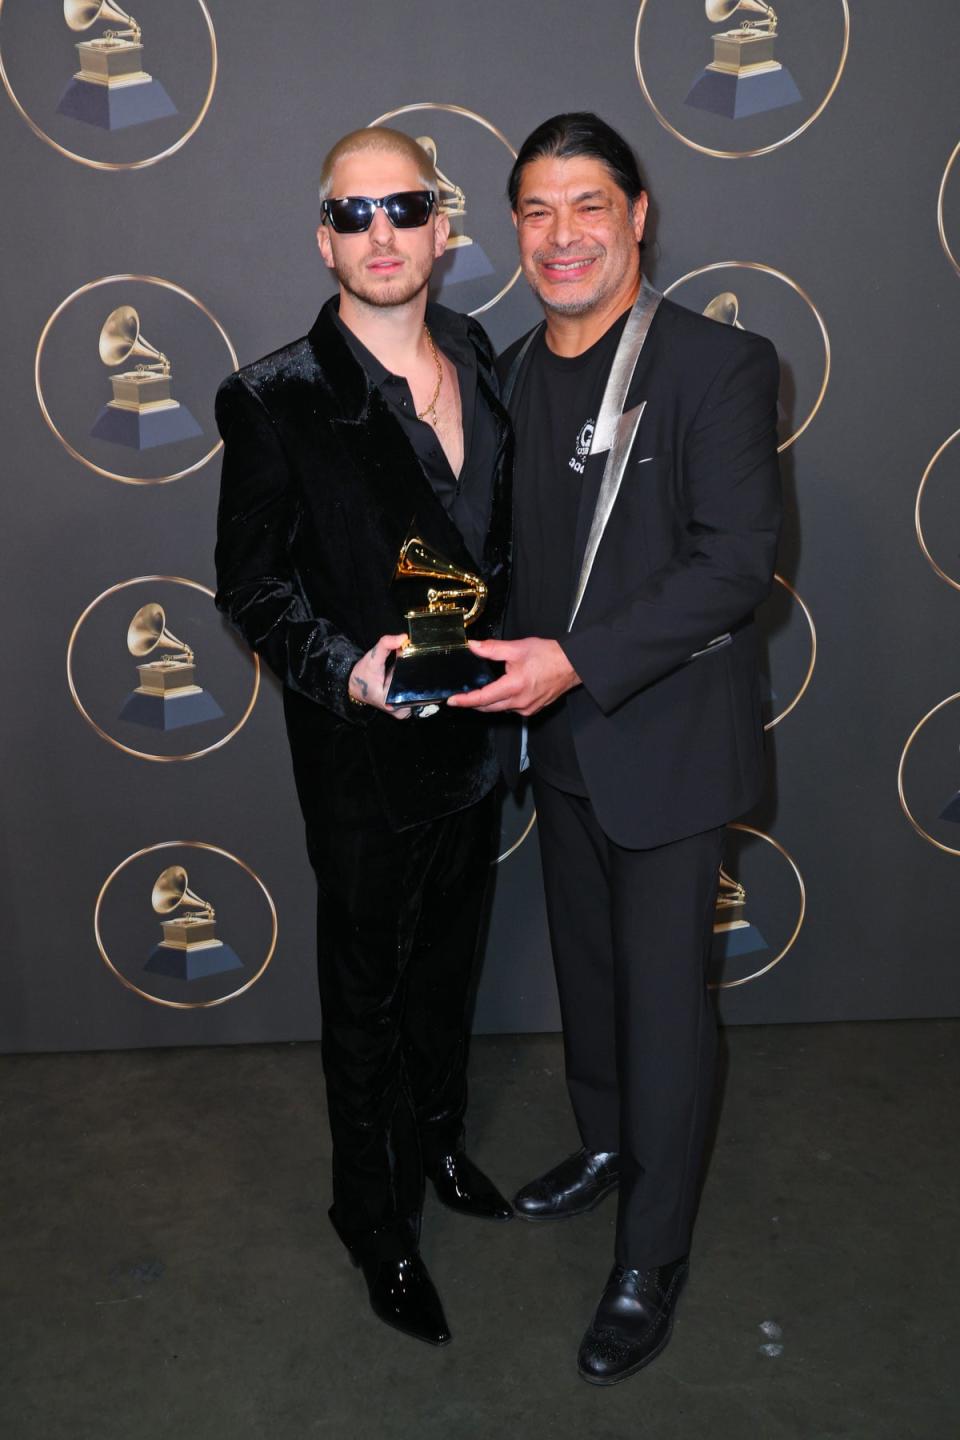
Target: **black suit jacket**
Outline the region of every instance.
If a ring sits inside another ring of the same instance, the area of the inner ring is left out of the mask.
[[[576,564],[582,597],[562,646],[583,683],[566,697],[578,762],[600,825],[615,842],[634,849],[659,845],[724,824],[754,804],[761,790],[763,738],[754,610],[771,589],[781,510],[776,429],[779,369],[776,354],[769,341],[700,316],[661,299],[630,380],[620,424],[622,434],[636,433],[625,451],[622,479],[591,562],[585,558],[598,500],[597,477],[585,485],[578,514]],[[501,359],[501,376],[511,376],[509,407],[522,403],[523,373],[533,351],[521,339]],[[613,366],[631,364],[629,323]],[[505,763],[508,781],[517,771],[517,747]],[[638,306],[660,298],[645,285]]]
[[[490,588],[486,609],[474,627],[478,637],[500,634],[510,571],[510,425],[498,399],[498,383],[488,339],[477,322],[445,312],[444,324],[462,324],[477,354],[480,398],[496,416],[498,443],[490,522],[483,555],[473,557],[427,480],[402,428],[333,323],[332,300],[322,310],[308,335],[229,376],[218,391],[215,410],[224,448],[216,557],[218,606],[283,682],[287,725],[297,782],[308,823],[342,819],[378,805],[396,829],[463,808],[485,795],[498,778],[490,725],[480,717],[445,707],[430,719],[401,721],[348,700],[347,682],[355,661],[383,635],[406,629],[391,583],[401,545],[414,521],[421,537],[462,568],[481,571]]]

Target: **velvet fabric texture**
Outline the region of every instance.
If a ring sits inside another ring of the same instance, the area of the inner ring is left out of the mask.
[[[216,554],[217,604],[283,683],[288,734],[299,785],[307,778],[330,823],[354,812],[359,801],[354,777],[372,771],[379,804],[391,827],[397,830],[445,815],[475,803],[492,789],[499,774],[489,720],[445,707],[431,719],[401,721],[348,700],[347,681],[355,662],[385,633],[400,633],[406,627],[391,584],[401,544],[414,524],[420,536],[458,566],[483,576],[490,590],[484,613],[470,630],[478,638],[500,634],[509,578],[511,431],[499,399],[493,357],[486,335],[474,321],[444,311],[444,324],[462,324],[477,354],[479,395],[495,415],[499,433],[490,522],[483,556],[473,556],[429,484],[407,438],[336,327],[332,300],[325,305],[308,335],[229,376],[216,395],[216,420],[225,442]],[[438,309],[428,305],[427,324]]]

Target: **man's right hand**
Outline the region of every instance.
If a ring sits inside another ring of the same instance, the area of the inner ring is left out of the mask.
[[[407,643],[407,634],[381,636],[374,647],[365,654],[354,666],[348,681],[348,692],[355,701],[383,711],[398,719],[410,718],[411,707],[394,707],[386,703],[386,696],[390,682],[386,672],[391,656]]]

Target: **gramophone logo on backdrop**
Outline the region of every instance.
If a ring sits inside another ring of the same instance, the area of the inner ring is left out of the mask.
[[[176,1010],[217,1006],[246,992],[263,975],[275,952],[278,926],[275,904],[262,880],[248,864],[222,847],[198,841],[167,841],[145,847],[120,862],[101,886],[94,909],[94,933],[100,955],[110,971],[125,987],[154,1004]]]
[[[222,747],[242,728],[254,707],[259,689],[259,660],[230,634],[213,605],[213,592],[201,584],[177,577],[145,576],[122,582],[103,592],[85,608],[73,628],[67,648],[67,682],[76,707],[93,730],[115,748],[139,758],[164,762],[195,759]]]
[[[143,69],[144,48],[141,27],[134,18],[109,0],[63,0],[64,19],[73,32],[88,32],[100,24],[116,26],[75,44],[80,67],[63,93],[57,108],[58,112],[90,125],[111,131],[174,115],[177,111],[162,84]]]
[[[958,743],[960,736],[960,693],[954,693],[936,703],[917,722],[904,744],[898,768],[898,791],[901,807],[907,819],[919,835],[936,849],[951,855],[960,856],[960,757]]]
[[[825,322],[813,299],[790,277],[768,265],[751,261],[719,261],[699,267],[667,286],[664,293],[686,307],[697,311],[716,322],[758,333],[772,339],[780,360],[779,427],[780,451],[787,450],[810,425],[822,404],[830,378],[831,346]]]
[[[456,309],[478,315],[492,307],[511,288],[519,274],[514,233],[504,195],[506,180],[516,152],[497,126],[476,113],[454,104],[425,102],[403,106],[378,117],[369,123],[403,130],[429,154],[437,169],[439,209],[450,221],[450,236],[444,256],[434,265],[431,292]]]
[[[758,829],[738,823],[727,827],[724,861],[719,873],[719,885],[714,918],[710,974],[711,988],[732,989],[765,975],[781,961],[795,943],[805,918],[806,898],[804,882],[795,861],[778,841]]]
[[[132,305],[123,305],[113,310],[104,322],[99,335],[99,355],[104,365],[111,367],[122,365],[133,357],[140,360],[134,368],[111,375],[112,398],[101,410],[91,431],[94,437],[139,450],[201,435],[203,431],[187,408],[171,396],[171,364],[169,358],[141,336],[139,315]],[[144,363],[140,357],[149,358],[151,363]]]
[[[236,354],[222,326],[202,302],[174,283],[151,276],[115,275],[89,282],[63,300],[45,324],[36,350],[35,375],[37,396],[47,426],[72,456],[97,474],[133,485],[163,483],[195,472],[221,449],[213,414],[213,398],[222,376],[238,366]]]
[[[739,27],[713,34],[713,58],[696,80],[685,100],[686,105],[735,119],[799,103],[801,95],[788,69],[775,58],[774,51],[778,33],[776,11],[763,0],[705,0],[706,17],[712,23],[724,22],[746,11],[751,18],[743,18]]]
[[[212,99],[218,66],[215,31],[206,0],[133,0],[136,16],[116,0],[0,0],[0,78],[14,107],[36,136],[62,156],[91,168],[110,171],[141,168],[158,162],[180,149],[202,124]]]
[[[792,141],[812,125],[831,100],[845,69],[850,37],[850,0],[777,0],[777,8],[766,0],[640,0],[634,31],[635,67],[642,95],[660,123],[681,143],[715,158],[758,157]],[[690,81],[693,56],[702,66]]]

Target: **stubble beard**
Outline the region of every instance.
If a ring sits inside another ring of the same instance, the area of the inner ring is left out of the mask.
[[[333,267],[335,276],[342,287],[353,299],[365,305],[378,309],[393,308],[408,304],[420,295],[428,285],[433,266],[431,259],[418,269],[406,272],[396,280],[384,282],[367,282],[362,265],[347,268],[337,265]],[[389,258],[391,252],[383,252],[383,258]]]

